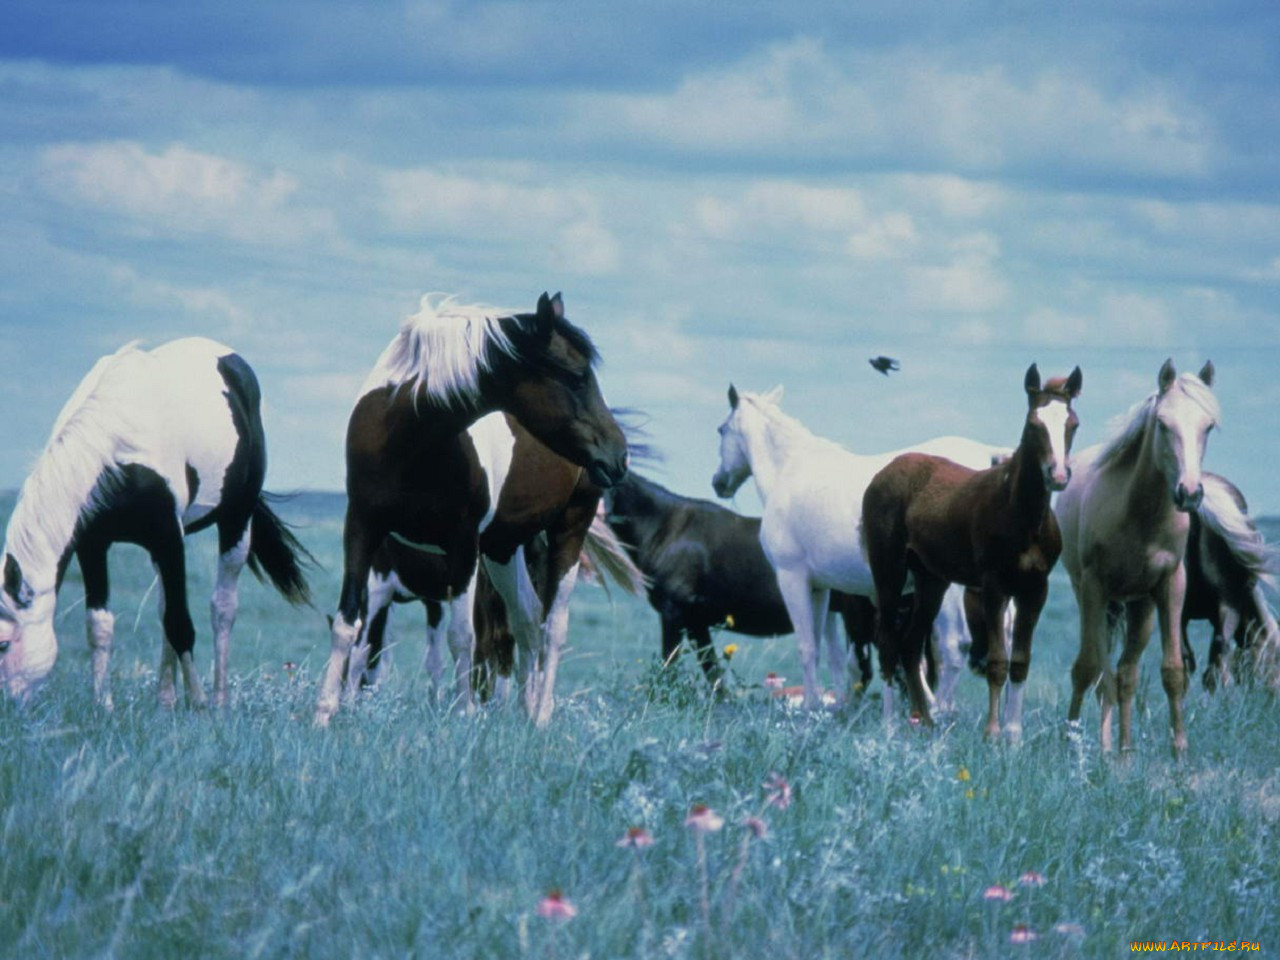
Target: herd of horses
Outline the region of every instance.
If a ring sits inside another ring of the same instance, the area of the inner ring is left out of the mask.
[[[966,656],[988,682],[987,736],[1018,739],[1035,627],[1047,597],[1049,574],[1061,556],[1080,609],[1080,650],[1073,667],[1069,721],[1077,724],[1086,692],[1096,687],[1101,705],[1101,745],[1111,749],[1114,705],[1120,705],[1120,747],[1130,749],[1138,661],[1158,619],[1174,750],[1187,747],[1182,705],[1194,659],[1185,638],[1188,619],[1209,619],[1214,627],[1206,684],[1226,681],[1230,643],[1274,659],[1280,633],[1268,602],[1270,555],[1238,489],[1201,468],[1208,435],[1220,419],[1212,363],[1193,376],[1162,365],[1153,394],[1136,404],[1106,443],[1073,455],[1082,371],[1044,381],[1033,363],[1023,378],[1026,414],[1016,443],[1002,448],[950,436],[896,452],[861,456],[814,434],[780,409],[781,389],[759,395],[730,387],[713,489],[725,499],[753,477],[764,509],[759,519],[671,492],[631,469],[629,442],[596,381],[597,352],[588,335],[566,319],[562,297],[542,295],[531,313],[512,313],[428,296],[387,345],[361,388],[348,422],[342,582],[314,718],[325,726],[348,696],[379,679],[389,605],[420,600],[428,610],[427,667],[436,690],[466,709],[514,684],[533,724],[549,723],[572,593],[584,558],[647,597],[661,618],[664,659],[690,639],[709,682],[718,684],[722,668],[710,636],[717,626],[749,635],[796,635],[806,708],[820,707],[819,650],[843,695],[854,689],[849,643],[834,622],[842,617],[862,685],[871,679],[871,650],[878,651],[885,718],[895,718],[895,683],[905,683],[913,721],[928,726],[951,702]],[[97,363],[68,400],[15,505],[5,537],[0,611],[0,680],[10,695],[24,699],[55,664],[55,599],[72,555],[82,568],[95,699],[110,709],[109,659],[114,635],[105,554],[115,541],[140,544],[158,572],[163,634],[159,697],[173,706],[179,665],[190,705],[207,702],[192,655],[195,632],[186,598],[184,534],[216,525],[220,552],[211,612],[215,652],[214,703],[227,702],[227,648],[237,609],[237,579],[246,563],[294,604],[310,604],[305,574],[312,557],[269,505],[259,386],[249,365],[227,346],[191,337],[145,351],[132,343]],[[1113,668],[1109,639],[1123,631],[1123,652]]]

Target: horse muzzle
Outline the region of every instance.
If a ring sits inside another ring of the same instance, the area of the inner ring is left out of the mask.
[[[1198,510],[1204,498],[1204,485],[1199,483],[1194,491],[1189,491],[1181,482],[1175,486],[1173,493],[1173,501],[1175,506],[1179,511],[1189,513]]]
[[[593,459],[586,467],[589,478],[594,485],[602,489],[610,488],[622,480],[628,472],[627,458],[625,457],[612,461],[601,458]]]
[[[1072,471],[1070,467],[1067,467],[1061,472],[1048,469],[1045,470],[1045,477],[1046,487],[1053,492],[1061,492],[1068,486],[1072,476]]]

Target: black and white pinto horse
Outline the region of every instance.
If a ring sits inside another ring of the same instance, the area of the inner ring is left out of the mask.
[[[88,641],[91,650],[95,699],[106,708],[113,706],[108,673],[115,619],[109,611],[108,548],[117,541],[135,543],[147,550],[161,582],[160,609],[164,632],[158,697],[167,706],[176,703],[176,665],[181,664],[189,706],[206,703],[192,655],[195,633],[187,601],[183,535],[217,525],[220,553],[211,610],[215,650],[214,703],[226,703],[228,641],[238,606],[237,581],[244,564],[269,579],[291,603],[310,602],[302,567],[311,558],[268,506],[262,487],[267,463],[258,381],[248,364],[228,347],[203,338],[174,340],[147,352],[131,344],[97,362],[59,413],[49,442],[21,490],[6,533],[0,613],[0,677],[10,693],[21,698],[52,669],[58,652],[54,621],[57,594],[72,555],[78,559],[85,585]]]
[[[583,468],[596,487],[605,488],[620,479],[627,470],[627,441],[602,397],[594,370],[598,357],[589,336],[565,319],[562,299],[542,294],[533,313],[517,314],[427,297],[386,348],[366,380],[349,420],[346,449],[348,505],[344,530],[344,568],[339,607],[333,623],[331,652],[317,704],[316,723],[326,725],[339,706],[344,674],[369,612],[369,575],[378,551],[388,542],[442,560],[439,588],[446,600],[469,592],[475,575],[481,526],[496,506],[468,428],[488,412],[506,411],[552,452]],[[525,704],[537,725],[548,723],[560,648],[544,645],[532,653],[525,679]],[[471,632],[450,630],[461,704],[470,707]],[[489,568],[510,609],[518,609],[523,561],[513,549],[506,563]]]

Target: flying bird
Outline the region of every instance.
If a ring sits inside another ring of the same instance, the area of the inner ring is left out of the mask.
[[[886,376],[892,371],[896,371],[900,369],[899,361],[893,358],[885,356],[879,356],[869,359],[869,364],[876,370]]]

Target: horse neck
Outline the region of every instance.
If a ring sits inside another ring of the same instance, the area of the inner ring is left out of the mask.
[[[765,504],[776,485],[778,475],[800,448],[819,439],[797,421],[781,416],[770,416],[762,411],[752,429],[743,431],[748,457],[761,502]]]
[[[1011,478],[1009,484],[1011,505],[1019,522],[1029,529],[1037,529],[1050,509],[1051,495],[1038,462],[1037,451],[1033,442],[1034,433],[1028,425],[1025,429],[1021,440],[1010,459],[1001,467],[1009,472]]]
[[[652,542],[659,535],[670,511],[674,497],[658,485],[634,476],[628,476],[615,489],[613,496],[613,509],[609,513],[609,524],[618,534],[628,548],[638,552],[647,550]]]
[[[1156,418],[1153,413],[1144,426],[1140,441],[1129,455],[1130,469],[1126,481],[1127,516],[1130,523],[1145,522],[1153,526],[1163,525],[1178,513],[1169,489],[1170,485],[1159,465],[1156,450]]]
[[[53,590],[57,586],[61,562],[72,549],[82,518],[100,502],[106,492],[101,482],[109,476],[102,462],[81,456],[74,448],[75,437],[64,433],[50,444],[23,486],[11,517],[6,535],[5,548],[21,565],[24,578],[38,592]]]

